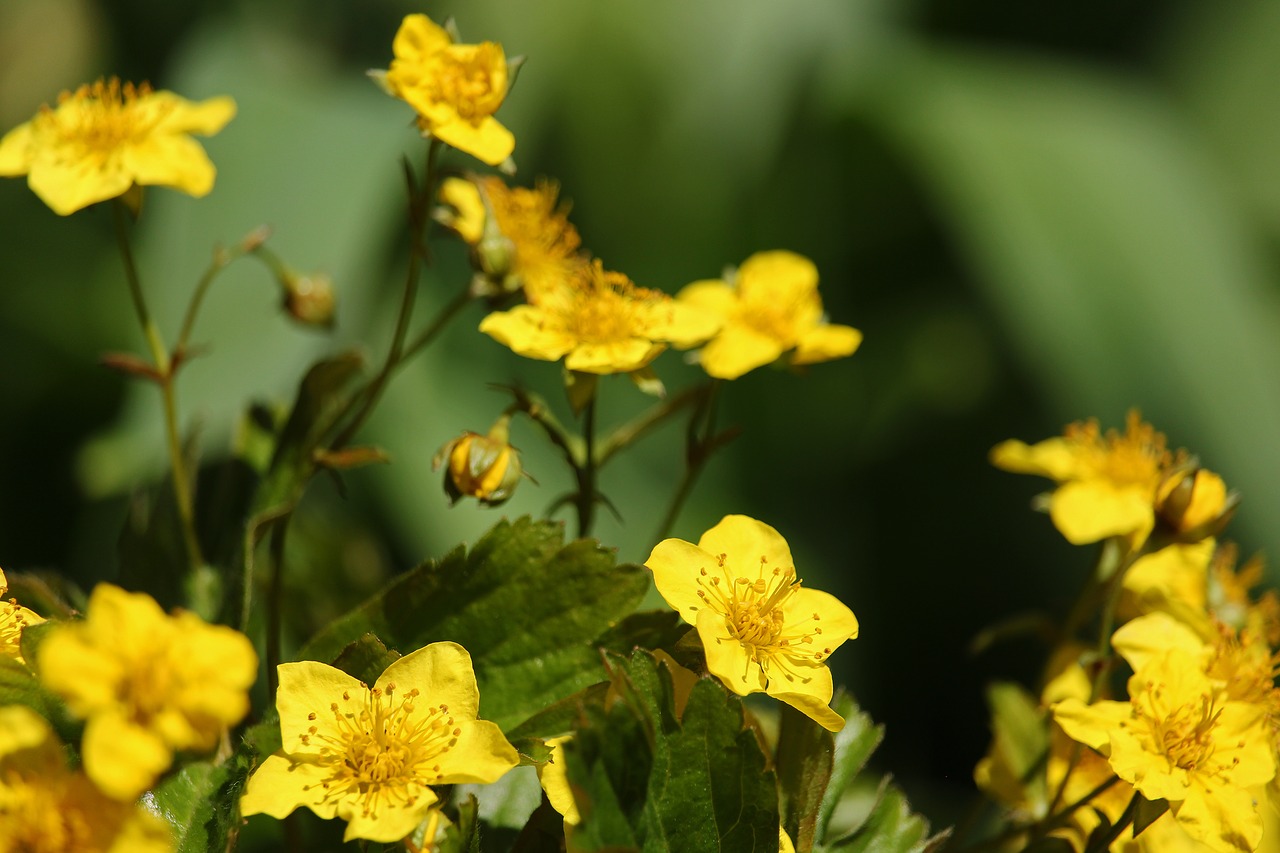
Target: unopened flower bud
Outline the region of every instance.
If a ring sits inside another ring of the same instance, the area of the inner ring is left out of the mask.
[[[444,488],[453,504],[464,496],[471,496],[487,506],[496,506],[506,501],[512,494],[522,474],[522,468],[518,451],[506,442],[505,422],[500,429],[496,428],[487,436],[468,431],[444,445],[433,458],[433,470],[445,465]]]
[[[283,307],[293,319],[305,325],[329,328],[333,326],[335,315],[335,297],[332,281],[329,276],[321,273],[304,275],[289,272],[281,276],[281,283],[284,289]]]
[[[1157,507],[1158,518],[1172,531],[1178,540],[1188,542],[1198,541],[1218,535],[1229,521],[1239,501],[1238,494],[1229,493],[1221,476],[1202,468],[1195,468],[1171,474],[1161,489]]]

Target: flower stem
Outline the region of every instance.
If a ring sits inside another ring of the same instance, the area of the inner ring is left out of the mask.
[[[282,614],[284,585],[285,559],[285,543],[288,525],[293,515],[287,514],[273,522],[270,537],[270,561],[272,574],[269,581],[266,644],[266,665],[268,681],[268,696],[275,696],[278,683],[277,667],[281,661]]]
[[[197,571],[204,563],[194,525],[192,491],[181,444],[176,411],[176,399],[174,384],[173,362],[147,306],[129,239],[127,220],[128,212],[123,202],[117,200],[113,206],[116,235],[134,308],[155,364],[162,395],[165,427],[172,479],[184,545],[191,571]]]
[[[232,263],[247,254],[251,246],[257,247],[267,236],[267,230],[263,227],[252,232],[237,245],[229,249],[217,248],[211,261],[199,280],[188,304],[174,350],[176,358],[182,358],[186,353],[198,314],[211,285],[218,275]]]
[[[679,394],[656,404],[632,420],[614,429],[599,445],[598,466],[602,466],[619,451],[625,448],[658,426],[668,418],[706,393],[706,387],[699,386],[686,389]]]
[[[584,413],[583,436],[585,451],[580,465],[576,466],[578,485],[577,505],[578,523],[578,537],[583,538],[589,534],[594,522],[596,501],[596,484],[597,462],[595,455],[595,443],[597,394],[593,393],[586,404]]]
[[[686,433],[686,464],[680,483],[653,539],[656,543],[668,537],[703,468],[714,452],[737,435],[737,430],[731,429],[719,435],[714,435],[717,398],[717,393],[722,383],[718,380],[714,380],[697,389],[698,403],[693,412]]]

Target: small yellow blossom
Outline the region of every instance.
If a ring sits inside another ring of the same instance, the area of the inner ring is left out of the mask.
[[[433,469],[445,466],[445,490],[454,504],[464,495],[473,497],[487,506],[496,506],[506,501],[512,494],[522,475],[522,468],[518,451],[506,441],[505,424],[500,435],[482,435],[468,431],[444,445],[433,458]]]
[[[554,290],[538,302],[487,315],[479,329],[520,355],[552,362],[564,357],[567,370],[593,374],[607,374],[640,371],[670,344],[682,348],[696,346],[711,337],[719,326],[718,318],[680,303],[659,292],[636,287],[624,274],[605,271],[599,260],[581,269],[569,287]]]
[[[1167,613],[1188,624],[1202,625],[1208,631],[1211,623],[1207,599],[1209,566],[1214,556],[1216,540],[1207,539],[1189,544],[1173,544],[1134,560],[1121,581],[1126,595],[1123,601],[1122,615],[1133,616],[1154,612]]]
[[[6,657],[25,664],[20,645],[22,630],[27,626],[41,623],[45,621],[41,616],[18,604],[16,598],[5,599],[8,589],[7,579],[0,569],[0,657]]]
[[[91,593],[85,620],[61,624],[39,645],[37,668],[42,683],[65,699],[72,714],[87,720],[82,747],[83,763],[90,778],[107,794],[118,799],[132,799],[148,787],[170,766],[174,751],[211,751],[227,728],[241,720],[250,708],[247,692],[257,676],[257,658],[249,639],[231,628],[206,623],[193,613],[182,611],[167,616],[151,597],[102,583]]]
[[[442,185],[439,198],[450,210],[442,220],[473,248],[474,257],[488,288],[497,293],[510,293],[522,289],[529,302],[538,302],[542,294],[565,286],[587,262],[580,250],[581,241],[576,229],[568,220],[568,204],[557,204],[558,186],[552,181],[540,180],[534,188],[509,187],[499,178],[490,176],[473,181],[460,178],[447,178]]]
[[[216,169],[191,134],[210,135],[218,132],[235,114],[235,102],[225,96],[192,103],[168,91],[154,91],[147,85],[135,86],[113,78],[61,94],[56,108],[45,107],[30,121],[15,128],[0,140],[0,176],[27,176],[31,188],[54,212],[65,216],[91,204],[123,195],[134,186],[158,185],[175,188],[198,198],[212,190]]]
[[[412,14],[405,17],[393,40],[394,59],[382,78],[389,92],[410,104],[418,112],[418,124],[421,132],[492,165],[502,164],[514,150],[514,136],[492,116],[506,97],[508,86],[508,65],[501,45],[488,41],[478,44],[454,44],[449,34],[423,14]]]
[[[1125,434],[1109,430],[1104,436],[1095,420],[1068,425],[1064,435],[1031,445],[1015,440],[1005,441],[991,450],[991,463],[1007,471],[1043,475],[1059,483],[1049,502],[1050,517],[1057,528],[1073,544],[1087,544],[1110,536],[1129,535],[1140,543],[1154,527],[1156,499],[1167,472],[1184,464],[1184,453],[1173,454],[1166,448],[1166,439],[1135,412],[1129,412]]]
[[[808,258],[788,251],[769,251],[754,254],[738,268],[734,281],[706,280],[692,283],[676,294],[679,301],[713,313],[723,318],[723,329],[701,350],[701,363],[709,376],[732,380],[758,367],[771,363],[791,351],[790,363],[798,366],[852,355],[860,345],[863,334],[852,327],[826,323],[818,290],[818,271]]]
[[[1234,513],[1239,498],[1237,494],[1229,491],[1220,475],[1201,468],[1185,472],[1171,472],[1159,489],[1157,497],[1157,510],[1159,517],[1180,541],[1195,541],[1214,536],[1221,532]]]
[[[98,790],[83,773],[73,772],[66,766],[62,748],[46,721],[28,707],[12,706],[0,707],[0,853],[170,853],[174,845],[164,822],[130,802],[115,801]]]
[[[265,813],[280,820],[302,805],[324,818],[339,817],[348,822],[344,840],[359,838],[388,843],[407,837],[427,816],[438,799],[430,785],[494,782],[518,763],[518,755],[494,723],[477,719],[479,696],[469,654],[457,643],[434,643],[396,660],[383,672],[372,688],[331,666],[311,661],[280,664],[277,699],[283,747],[260,765],[249,780],[239,805],[244,816]]]
[[[1203,670],[1201,657],[1177,646],[1135,662],[1135,673],[1128,681],[1129,702],[1102,701],[1089,705],[1075,698],[1054,705],[1054,718],[1069,736],[1106,756],[1113,771],[1150,800],[1167,800],[1177,821],[1192,837],[1219,851],[1251,851],[1258,847],[1264,823],[1250,790],[1271,780],[1276,773],[1274,747],[1264,722],[1266,710],[1253,703],[1234,700],[1224,694]]]
[[[695,625],[705,651],[708,670],[739,696],[762,691],[796,708],[832,732],[841,730],[845,721],[829,707],[834,689],[826,658],[846,640],[858,636],[858,623],[853,613],[833,595],[801,587],[786,540],[773,528],[747,516],[731,515],[703,534],[697,545],[679,539],[667,539],[657,545],[646,562],[660,594],[688,622]]]

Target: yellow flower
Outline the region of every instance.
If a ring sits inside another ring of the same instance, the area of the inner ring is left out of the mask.
[[[117,799],[132,799],[151,785],[171,764],[174,751],[211,751],[227,728],[241,720],[250,707],[247,692],[257,676],[257,657],[247,637],[225,626],[207,624],[193,613],[181,611],[167,616],[151,597],[100,583],[91,595],[85,620],[61,624],[39,645],[37,669],[42,683],[65,699],[72,714],[87,720],[81,749],[85,770],[102,791]]]
[[[445,489],[453,504],[464,496],[471,496],[488,506],[496,506],[506,501],[512,494],[522,475],[522,468],[518,451],[506,441],[505,424],[501,436],[487,436],[468,431],[444,445],[433,458],[433,470],[445,464]]]
[[[754,369],[773,362],[789,351],[791,364],[804,365],[852,355],[861,343],[862,333],[854,328],[825,322],[818,287],[818,271],[809,259],[788,251],[769,251],[754,254],[739,267],[734,281],[708,280],[691,283],[677,294],[678,301],[712,312],[723,319],[724,327],[701,351],[701,363],[709,376],[732,380]]]
[[[840,731],[845,721],[829,707],[833,692],[832,676],[825,660],[844,641],[858,635],[858,623],[853,613],[833,595],[801,587],[786,541],[774,528],[746,516],[731,515],[703,534],[697,545],[679,539],[667,539],[657,545],[646,562],[660,594],[688,622],[695,625],[705,651],[708,670],[739,696],[761,691],[795,707],[831,731]]]
[[[469,653],[456,643],[434,643],[396,660],[382,674],[372,688],[333,667],[310,661],[280,664],[277,701],[284,747],[264,761],[253,774],[239,803],[244,816],[264,813],[281,820],[299,806],[305,806],[323,818],[340,817],[348,822],[344,840],[359,838],[388,843],[407,837],[427,817],[437,799],[429,785],[494,782],[518,763],[518,755],[494,723],[476,719],[479,697]]]
[[[0,853],[58,853],[62,851],[81,853],[169,853],[174,846],[165,823],[134,804],[113,800],[101,793],[84,774],[68,770],[63,757],[63,748],[44,719],[25,706],[0,706]]]
[[[480,44],[454,44],[449,34],[423,14],[412,14],[405,17],[393,41],[394,58],[383,79],[389,92],[410,104],[418,112],[418,125],[422,132],[494,166],[503,163],[514,150],[514,136],[492,116],[505,99],[508,87],[508,65],[501,46],[487,41]]]
[[[552,362],[563,357],[568,370],[594,374],[607,374],[638,371],[645,367],[670,344],[682,348],[698,345],[715,333],[719,323],[715,317],[680,303],[659,292],[636,287],[624,274],[605,271],[599,259],[582,268],[570,286],[547,293],[538,302],[487,315],[479,329],[523,356]]]
[[[45,621],[41,616],[18,604],[16,599],[3,599],[8,591],[7,579],[0,569],[0,657],[6,657],[24,663],[20,643],[22,630],[27,626],[41,623]]]
[[[226,96],[193,103],[167,91],[154,91],[147,85],[136,86],[113,79],[83,86],[73,93],[63,92],[55,108],[45,107],[30,121],[15,128],[0,140],[0,176],[28,176],[29,187],[55,212],[64,216],[97,202],[120,196],[136,185],[166,185],[200,198],[212,190],[216,169],[191,134],[210,135],[218,132],[235,114],[235,103]]]
[[[1176,646],[1137,662],[1128,684],[1129,702],[1100,701],[1088,706],[1078,699],[1068,699],[1054,706],[1055,719],[1069,736],[1106,756],[1113,771],[1150,800],[1169,800],[1171,813],[1191,836],[1218,851],[1256,850],[1264,826],[1250,789],[1268,782],[1275,774],[1274,749],[1264,724],[1265,710],[1255,704],[1233,700],[1216,687],[1203,670],[1200,656]]]
[[[564,287],[587,262],[580,250],[581,240],[575,228],[568,220],[568,204],[557,204],[558,186],[552,181],[540,180],[533,189],[518,187],[509,188],[501,179],[491,176],[474,181],[458,178],[447,178],[442,185],[439,198],[452,210],[443,214],[443,221],[473,248],[473,256],[489,290],[500,294],[523,289],[528,302],[538,302],[542,293]]]
[[[1173,454],[1166,448],[1166,439],[1135,412],[1129,412],[1125,434],[1112,430],[1103,435],[1095,419],[1067,426],[1064,436],[1049,439],[1030,446],[1020,441],[1007,440],[991,450],[991,463],[1007,471],[1035,474],[1051,478],[1059,484],[1049,501],[1050,517],[1057,528],[1073,544],[1087,544],[1110,536],[1131,535],[1140,542],[1153,528],[1157,493],[1168,472],[1184,464],[1184,453]]]
[[[1212,621],[1207,606],[1207,582],[1210,563],[1214,555],[1216,543],[1210,538],[1191,544],[1174,544],[1143,556],[1136,560],[1124,575],[1122,583],[1126,596],[1123,602],[1125,615],[1140,615],[1153,612],[1169,613],[1184,622],[1208,627]]]

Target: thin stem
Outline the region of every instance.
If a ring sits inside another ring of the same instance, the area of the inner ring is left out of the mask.
[[[432,139],[428,149],[426,171],[420,188],[410,187],[409,214],[411,229],[411,252],[393,339],[382,368],[365,389],[353,399],[359,407],[355,414],[330,445],[337,449],[349,443],[370,416],[403,354],[405,342],[411,321],[421,267],[429,258],[425,232],[431,221],[427,211],[435,186],[438,156],[441,148],[440,140]]]
[[[960,838],[962,833],[953,834],[949,842],[943,849],[952,853],[974,853],[995,848],[1007,841],[1025,833],[1032,832],[1039,837],[1065,824],[1076,811],[1085,806],[1120,781],[1119,776],[1113,775],[1087,793],[1066,806],[1061,811],[1051,814],[1037,824],[1014,824],[996,835],[966,847],[952,848],[952,844]]]
[[[271,573],[268,591],[268,601],[266,647],[266,662],[268,682],[268,696],[274,696],[278,685],[277,667],[281,661],[282,616],[285,566],[285,542],[291,514],[287,514],[275,521],[272,526],[269,547],[270,551]]]
[[[625,448],[658,426],[669,417],[700,397],[707,389],[703,386],[697,386],[686,389],[676,396],[667,399],[653,406],[629,422],[614,429],[600,444],[597,464],[601,467],[619,451]]]
[[[1086,848],[1085,853],[1101,853],[1110,849],[1112,844],[1122,836],[1132,823],[1137,813],[1137,809],[1142,799],[1142,794],[1135,792],[1127,807],[1115,824],[1101,837],[1097,839]]]
[[[578,483],[577,509],[578,517],[578,537],[582,538],[588,535],[594,522],[596,501],[596,481],[597,461],[595,457],[595,440],[597,395],[593,393],[586,405],[584,414],[583,435],[585,450],[581,464],[576,468]]]
[[[190,568],[193,572],[205,563],[195,531],[192,491],[183,455],[178,423],[174,385],[173,362],[147,307],[129,238],[127,222],[127,210],[123,202],[117,201],[113,206],[116,238],[122,255],[126,277],[135,311],[155,363],[163,400],[164,420],[173,485],[183,539]]]
[[[652,541],[661,541],[669,535],[705,464],[720,445],[713,437],[715,422],[717,395],[721,382],[714,380],[708,384],[697,389],[700,395],[699,404],[692,413],[686,433],[686,464],[680,483]]]
[[[396,366],[401,366],[421,350],[430,344],[448,324],[472,299],[469,287],[459,292],[440,312],[425,329],[406,345]]]

